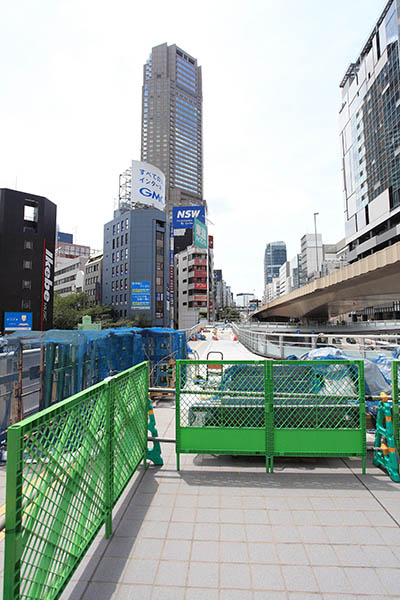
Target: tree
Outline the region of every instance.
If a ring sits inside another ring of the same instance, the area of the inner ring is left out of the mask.
[[[219,318],[220,320],[229,321],[236,321],[240,320],[240,313],[238,310],[228,306],[224,306],[219,312]]]

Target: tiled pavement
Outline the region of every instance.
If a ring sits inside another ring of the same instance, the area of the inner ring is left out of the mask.
[[[275,474],[265,474],[263,459],[204,456],[181,456],[181,472],[176,472],[174,446],[163,444],[165,466],[161,468],[150,467],[134,491],[128,490],[114,518],[114,534],[108,542],[100,535],[64,593],[63,600],[155,599],[160,600],[334,600],[400,598],[400,488],[383,473],[369,465],[367,476],[360,476],[360,460],[277,460]],[[174,409],[169,407],[154,410],[160,436],[174,437]]]

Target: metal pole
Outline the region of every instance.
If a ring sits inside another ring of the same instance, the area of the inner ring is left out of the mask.
[[[320,213],[316,212],[314,214],[314,221],[315,239],[315,246],[316,256],[317,274],[317,278],[319,275],[319,266],[318,255],[317,236],[317,231],[316,218],[319,214]]]

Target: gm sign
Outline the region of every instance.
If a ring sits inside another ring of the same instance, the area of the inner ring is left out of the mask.
[[[165,177],[161,170],[154,166],[148,163],[140,161],[132,161],[131,168],[131,184],[130,199],[132,203],[146,204],[163,211],[165,210]]]
[[[145,197],[146,198],[150,198],[157,201],[162,202],[164,200],[162,195],[145,187],[143,187],[139,189],[139,193]]]
[[[189,206],[187,207],[173,207],[173,229],[189,229],[193,228],[194,220],[195,218],[205,224],[205,206]]]

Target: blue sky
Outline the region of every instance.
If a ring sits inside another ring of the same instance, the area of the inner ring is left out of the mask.
[[[337,117],[340,104],[339,83],[349,63],[355,60],[386,2],[382,0],[263,0],[186,3],[173,1],[138,3],[126,0],[75,0],[7,1],[0,2],[0,78],[2,90],[0,97],[0,185],[47,196],[58,205],[58,221],[62,230],[74,232],[76,241],[101,249],[104,223],[112,218],[114,200],[118,194],[118,175],[140,156],[140,135],[142,68],[153,46],[164,42],[175,43],[197,58],[203,70],[204,122],[204,185],[215,242],[215,268],[221,268],[233,291],[262,293],[264,248],[267,242],[281,239],[287,242],[289,259],[300,250],[300,236],[313,230],[313,212],[319,212],[318,227],[325,243],[335,243],[344,236],[342,185]]]

